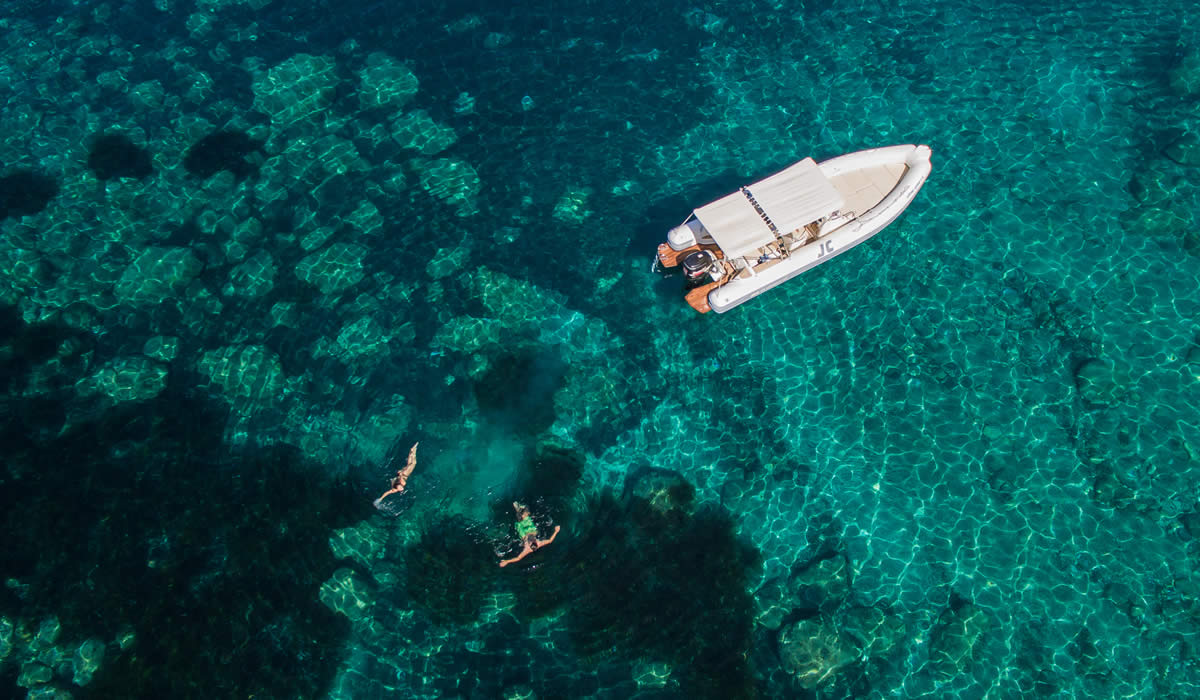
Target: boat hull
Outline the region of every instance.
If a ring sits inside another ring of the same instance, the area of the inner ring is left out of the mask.
[[[709,292],[707,299],[712,311],[723,313],[835,257],[868,240],[892,223],[914,199],[931,172],[930,147],[923,145],[899,145],[850,153],[819,163],[821,170],[830,179],[851,171],[893,164],[906,165],[906,170],[894,187],[873,207],[806,244],[791,250],[788,257],[747,278],[733,279]]]

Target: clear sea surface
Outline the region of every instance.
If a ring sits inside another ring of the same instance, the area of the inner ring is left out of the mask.
[[[1200,220],[1200,15],[1189,1],[1026,3],[995,0],[673,2],[286,2],[282,0],[8,1],[0,22],[0,695],[36,698],[1183,698],[1200,696]],[[872,240],[728,313],[698,315],[684,304],[682,280],[651,265],[657,244],[695,208],[798,161],[907,142],[932,147],[933,173],[906,213]],[[509,567],[497,563],[520,552],[513,501],[526,505],[546,544]],[[404,490],[377,501],[419,441]]]

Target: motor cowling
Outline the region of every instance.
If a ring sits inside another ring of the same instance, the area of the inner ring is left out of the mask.
[[[717,258],[709,250],[702,250],[689,253],[680,262],[686,280],[692,284],[702,284],[721,276],[711,274],[717,265]]]

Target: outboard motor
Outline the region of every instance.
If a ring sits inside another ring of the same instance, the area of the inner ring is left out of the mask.
[[[684,276],[689,286],[698,286],[718,279],[723,275],[723,270],[714,255],[709,250],[700,250],[688,254],[680,261]]]

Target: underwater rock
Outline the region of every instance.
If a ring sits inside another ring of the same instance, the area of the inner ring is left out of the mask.
[[[223,288],[222,293],[227,296],[240,296],[254,298],[262,296],[270,292],[274,285],[274,279],[278,270],[276,263],[270,254],[265,250],[260,250],[252,256],[236,266],[230,271],[228,280]]]
[[[495,553],[487,541],[478,538],[471,532],[470,523],[457,516],[434,521],[427,526],[419,541],[406,548],[402,558],[408,565],[406,572],[406,588],[408,593],[435,621],[468,624],[477,620],[484,606],[494,578],[500,570],[496,565]]]
[[[41,287],[50,280],[53,268],[45,260],[45,255],[36,250],[17,247],[8,242],[0,245],[0,270],[4,271],[0,279],[0,297],[6,305],[16,305],[19,295],[15,290]]]
[[[1121,214],[1121,223],[1127,230],[1156,238],[1167,239],[1180,239],[1185,237],[1188,231],[1192,228],[1193,211],[1175,202],[1162,206],[1148,207],[1129,210]]]
[[[1169,71],[1169,81],[1172,88],[1176,93],[1183,96],[1200,95],[1200,51],[1193,51],[1182,59],[1179,64]]]
[[[806,610],[818,610],[829,613],[839,607],[849,593],[850,587],[850,567],[845,555],[835,554],[808,563],[794,572],[789,579],[787,586],[790,601],[794,607]]]
[[[555,407],[560,420],[579,427],[599,425],[611,426],[618,425],[623,417],[628,415],[626,409],[631,401],[628,392],[629,383],[617,367],[586,359],[578,362],[568,358],[569,366],[562,389],[555,396]],[[592,357],[602,357],[600,352]]]
[[[295,302],[285,301],[281,301],[273,304],[268,314],[271,327],[281,326],[289,328],[297,328],[302,318]]]
[[[1193,131],[1189,131],[1166,148],[1166,155],[1173,161],[1182,165],[1195,167],[1200,165],[1200,135]]]
[[[662,662],[651,662],[641,661],[636,664],[633,671],[633,678],[639,689],[653,690],[665,688],[671,681],[672,669],[670,665]]]
[[[10,217],[17,218],[40,213],[46,208],[51,200],[58,195],[60,188],[56,180],[48,176],[29,170],[24,169],[15,171],[0,178],[0,220]]]
[[[481,188],[481,181],[474,168],[466,162],[459,159],[445,158],[422,163],[418,165],[422,187],[433,196],[451,206],[458,216],[469,216],[477,213],[475,198]]]
[[[591,189],[584,187],[575,187],[567,190],[556,203],[552,213],[553,217],[562,222],[572,224],[583,224],[593,213],[588,204],[588,200],[591,194]]]
[[[315,132],[279,144],[281,150],[263,163],[261,176],[256,184],[256,195],[264,202],[275,203],[278,214],[291,220],[297,230],[307,229],[317,224],[332,224],[327,217],[315,223],[310,206],[315,204],[328,217],[335,213],[343,217],[362,195],[362,182],[350,179],[348,175],[362,173],[371,169],[371,165],[362,157],[353,141],[331,133]],[[306,194],[297,201],[294,197],[301,193]]]
[[[731,517],[721,510],[698,507],[690,517],[641,524],[630,509],[635,505],[606,491],[590,500],[585,512],[575,516],[571,540],[560,550],[566,558],[577,557],[588,565],[563,570],[567,580],[560,582],[571,641],[581,655],[600,659],[616,654],[632,660],[640,659],[670,663],[681,686],[681,697],[698,698],[752,697],[747,689],[753,685],[749,657],[753,641],[753,599],[747,585],[762,570],[761,554],[737,538]]]
[[[315,286],[325,295],[343,291],[361,281],[365,277],[362,262],[367,253],[367,249],[359,245],[344,243],[335,243],[320,252],[306,256],[296,265],[295,272],[300,279]]]
[[[357,229],[362,236],[369,236],[379,234],[383,231],[385,223],[384,217],[375,204],[370,201],[362,201],[346,218],[346,222]]]
[[[127,136],[121,133],[105,133],[95,139],[88,154],[87,163],[98,179],[105,180],[116,178],[131,178],[140,179],[151,176],[154,171],[152,160],[148,151],[138,146]]]
[[[455,317],[443,325],[435,334],[432,344],[435,348],[442,348],[467,355],[473,354],[484,348],[498,344],[504,331],[503,327],[492,320],[463,315]]]
[[[12,651],[14,646],[14,638],[16,634],[16,627],[11,620],[4,616],[0,616],[0,662],[4,661]]]
[[[521,332],[528,332],[538,328],[549,319],[561,316],[569,311],[565,307],[565,298],[559,293],[539,288],[531,283],[487,268],[479,268],[470,280],[472,294],[482,303],[486,310],[506,328]]]
[[[472,386],[479,407],[490,419],[514,432],[534,436],[547,429],[555,420],[554,395],[562,386],[566,366],[556,348],[532,348],[507,352],[493,358],[487,369],[474,375]]]
[[[52,645],[57,641],[62,630],[62,626],[59,620],[56,616],[51,616],[41,621],[36,632],[31,642],[31,646],[35,649],[46,649]]]
[[[31,689],[30,696],[34,695],[32,689],[36,686],[44,685],[52,680],[54,675],[51,668],[41,663],[30,660],[20,666],[20,673],[16,682],[17,686]]]
[[[133,85],[128,94],[129,101],[139,110],[158,110],[163,108],[168,100],[167,93],[160,80],[149,80]]]
[[[166,386],[168,371],[165,366],[147,357],[131,356],[114,359],[99,369],[96,373],[80,382],[80,390],[89,393],[100,393],[119,403],[144,400],[155,396],[162,392]]]
[[[625,410],[630,402],[628,382],[612,358],[618,354],[622,341],[607,329],[604,323],[567,308],[565,298],[561,294],[480,266],[468,277],[470,292],[486,312],[483,317],[458,316],[445,323],[436,333],[432,346],[469,355],[470,375],[476,379],[486,373],[497,355],[514,355],[513,350],[534,343],[540,346],[554,346],[559,356],[553,367],[566,370],[552,399],[557,425],[568,425],[573,429],[616,424],[627,415]]]
[[[302,234],[299,240],[300,248],[307,252],[310,252],[319,248],[325,244],[336,232],[335,226],[326,226],[322,225],[314,228]]]
[[[150,337],[143,345],[143,354],[149,357],[164,363],[169,362],[174,359],[178,351],[179,339],[173,336],[159,336]]]
[[[457,136],[452,128],[437,124],[425,110],[415,110],[395,117],[391,125],[391,133],[394,140],[403,148],[417,151],[425,155],[434,155],[448,148],[457,141]]]
[[[92,638],[81,643],[74,653],[71,664],[74,670],[72,680],[76,685],[83,686],[89,684],[103,662],[106,647],[102,640]]]
[[[522,487],[528,491],[540,494],[539,502],[551,509],[560,508],[567,509],[569,502],[576,493],[583,475],[585,458],[578,450],[561,443],[558,439],[546,437],[538,442],[535,453],[528,466]]]
[[[1113,509],[1128,510],[1139,512],[1146,512],[1150,507],[1148,503],[1143,500],[1139,499],[1137,492],[1126,485],[1118,478],[1116,471],[1112,464],[1105,460],[1096,465],[1097,474],[1093,481],[1090,492],[1091,498],[1096,502]]]
[[[340,411],[332,411],[325,413],[310,411],[300,420],[295,420],[298,416],[294,414],[288,414],[292,420],[288,426],[288,432],[300,436],[295,444],[306,457],[314,461],[327,463],[349,458],[355,442],[354,427],[348,423],[345,413]]]
[[[318,595],[319,600],[328,608],[347,617],[354,624],[370,617],[374,601],[367,583],[350,569],[340,568],[334,572],[331,578],[321,585]]]
[[[380,464],[384,462],[398,435],[404,434],[412,420],[414,411],[401,395],[393,395],[379,398],[372,406],[370,414],[356,425],[354,439],[352,445],[354,451],[364,463]]]
[[[1156,157],[1134,172],[1129,184],[1130,191],[1139,202],[1147,206],[1168,206],[1178,199],[1180,190],[1187,185],[1181,168],[1167,158]]]
[[[430,261],[426,266],[426,272],[432,279],[442,279],[459,271],[470,257],[470,243],[467,237],[462,242],[452,248],[439,248]]]
[[[1109,663],[1108,656],[1096,645],[1088,628],[1083,627],[1072,642],[1067,648],[1068,653],[1076,660],[1075,671],[1081,676],[1096,679],[1102,679],[1108,676],[1112,670]]]
[[[1178,519],[1185,532],[1193,538],[1200,540],[1200,513],[1196,512],[1189,512],[1180,515]]]
[[[475,106],[475,98],[465,91],[460,92],[454,103],[454,110],[456,114],[473,114]]]
[[[483,48],[491,50],[498,49],[508,45],[513,41],[513,35],[500,32],[489,32],[483,40]]]
[[[842,636],[833,620],[824,616],[813,618],[799,620],[784,627],[779,636],[778,645],[783,668],[797,679],[803,689],[814,690],[830,680],[842,668],[857,658],[852,646]]]
[[[1124,581],[1114,580],[1105,584],[1102,590],[1102,595],[1112,606],[1125,614],[1134,627],[1142,626],[1147,612],[1147,598],[1132,586]]]
[[[677,515],[685,517],[690,515],[695,504],[695,487],[679,473],[672,470],[649,467],[642,467],[631,474],[626,478],[624,498],[636,499],[635,503],[642,503],[659,516]]]
[[[1121,386],[1118,379],[1118,373],[1113,363],[1096,358],[1089,358],[1078,365],[1075,370],[1075,383],[1081,399],[1088,404],[1095,406],[1107,406],[1119,403],[1125,394],[1125,390]]]
[[[255,108],[269,116],[274,124],[285,127],[304,120],[322,120],[327,109],[332,103],[339,83],[336,62],[331,58],[306,54],[297,54],[255,78],[252,84]]]
[[[367,56],[366,66],[359,74],[359,83],[358,96],[361,106],[366,109],[378,107],[398,108],[403,106],[417,93],[419,85],[418,79],[406,65],[381,52],[374,52]]]
[[[309,186],[309,194],[316,207],[314,221],[323,220],[336,229],[341,227],[341,223],[333,221],[334,217],[340,218],[349,212],[349,209],[361,195],[358,189],[362,184],[338,166],[332,169],[320,168],[311,168],[305,175],[311,175],[324,172],[320,181]]]
[[[762,584],[754,594],[756,609],[755,622],[772,631],[779,629],[787,617],[792,614],[793,609],[788,600],[785,587],[780,578],[773,578]]]
[[[882,656],[898,646],[907,637],[907,627],[899,616],[887,613],[875,607],[855,607],[845,610],[841,617],[841,629],[846,636],[853,639],[861,657],[866,658]]]
[[[204,266],[198,257],[188,248],[149,247],[132,262],[123,271],[114,288],[114,293],[120,301],[135,305],[158,304],[182,292],[192,280],[200,274]]]
[[[334,134],[326,134],[309,141],[299,141],[290,143],[286,154],[288,158],[299,158],[300,163],[292,163],[293,167],[302,166],[305,171],[296,175],[313,183],[314,187],[313,194],[315,199],[324,206],[335,206],[340,203],[337,199],[344,199],[347,192],[347,186],[339,189],[329,188],[325,183],[332,181],[332,176],[366,172],[372,168],[371,164],[363,158],[353,141]],[[333,192],[332,197],[324,192]]]
[[[968,668],[976,655],[979,643],[985,633],[991,626],[985,611],[970,602],[955,600],[941,615],[929,638],[929,655],[930,661],[939,677],[946,678],[954,676]]]
[[[198,361],[197,370],[203,375],[230,401],[248,400],[255,402],[261,400],[276,400],[284,386],[286,379],[279,357],[267,347],[256,345],[228,346],[204,353]]]
[[[335,530],[329,538],[329,545],[336,559],[350,559],[368,569],[384,555],[389,533],[379,523],[378,519],[367,519],[345,528]]]
[[[309,136],[288,140],[280,153],[263,164],[263,176],[258,182],[257,193],[267,201],[280,203],[281,210],[294,208],[294,198],[298,192],[307,192],[308,197],[301,199],[301,209],[295,212],[295,223],[301,228],[313,227],[312,212],[307,210],[309,204],[316,204],[326,218],[318,223],[332,225],[328,218],[335,214],[339,217],[346,216],[362,196],[363,181],[351,177],[369,171],[372,166],[362,156],[352,140],[330,133],[314,133]]]
[[[208,178],[223,171],[229,171],[239,181],[256,173],[261,165],[258,161],[263,147],[263,142],[253,139],[247,133],[231,130],[223,130],[207,135],[188,149],[183,162],[185,170],[190,174],[202,178]]]
[[[385,329],[370,316],[363,316],[342,327],[335,341],[337,348],[347,355],[358,357],[384,354],[387,350],[392,336]]]

